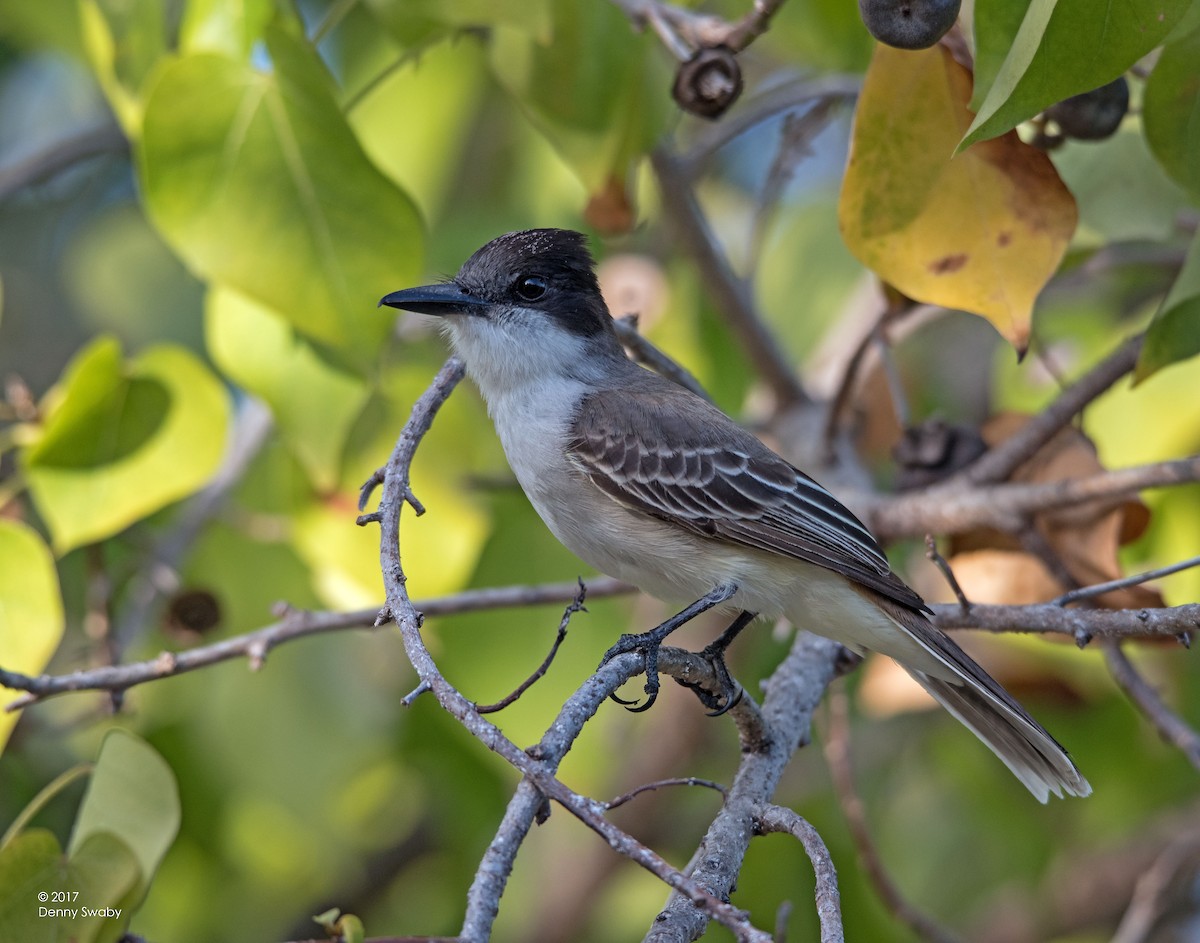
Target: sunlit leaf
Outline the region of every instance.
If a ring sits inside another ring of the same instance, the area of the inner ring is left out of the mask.
[[[418,216],[410,200],[368,161],[335,102],[327,74],[309,47],[275,27],[265,33],[272,70],[264,72],[223,56],[203,53],[183,57],[161,71],[148,99],[139,165],[150,214],[168,241],[200,277],[226,284],[277,311],[308,336],[338,349],[358,363],[369,362],[391,325],[374,311],[378,297],[418,277],[422,246]]]
[[[123,730],[114,729],[106,735],[76,819],[67,852],[74,857],[94,838],[106,834],[115,836],[134,853],[141,878],[140,891],[144,893],[178,832],[181,812],[177,785],[173,772],[164,759],[146,742]]]
[[[223,53],[235,58],[245,57],[260,38],[274,11],[272,0],[240,0],[234,3],[227,0],[188,0],[180,27],[180,50],[190,53],[208,51]]]
[[[130,917],[130,901],[140,875],[138,861],[128,847],[112,834],[93,834],[68,857],[64,857],[52,832],[32,828],[14,839],[0,854],[0,940],[28,943],[114,943],[124,932]]]
[[[628,22],[615,6],[576,0],[562,0],[554,5],[554,32],[550,42],[540,42],[524,30],[498,27],[491,47],[493,68],[499,78],[578,175],[591,194],[602,190],[614,175],[624,180],[631,162],[647,151],[663,132],[675,108],[668,94],[671,80],[662,52],[652,34],[631,35]]]
[[[276,313],[232,291],[216,289],[210,292],[206,308],[206,330],[208,349],[214,360],[231,379],[268,403],[288,446],[306,470],[315,487],[322,492],[332,490],[337,481],[343,447],[349,431],[371,392],[364,380],[323,360],[319,352]]]
[[[445,469],[414,468],[414,492],[438,513],[405,519],[404,566],[412,594],[437,595],[461,589],[476,563],[487,528],[486,515],[460,496],[446,479]],[[334,496],[295,517],[294,547],[312,571],[315,587],[329,607],[357,608],[373,606],[382,598],[383,589],[379,572],[379,542],[377,530],[353,526],[356,510],[352,496]]]
[[[26,525],[18,521],[0,519],[0,665],[7,670],[32,675],[38,674],[45,668],[61,639],[64,628],[64,615],[58,578],[52,555],[40,536]],[[19,715],[7,712],[0,714],[0,749],[2,749]],[[19,693],[0,687],[0,695],[6,703]]]
[[[134,139],[140,131],[143,103],[143,87],[150,73],[166,52],[166,26],[163,4],[158,0],[80,0],[80,13],[84,43],[93,68],[115,114],[127,134]]]
[[[972,117],[965,106],[970,93],[970,74],[942,47],[909,53],[879,46],[859,100],[849,162],[842,189],[839,218],[844,238],[853,253],[879,276],[913,299],[971,312],[987,318],[1019,351],[1027,345],[1033,304],[1065,252],[1076,222],[1076,205],[1045,154],[1022,143],[1015,133],[979,144],[953,158],[954,145]]]
[[[1140,382],[1164,367],[1200,353],[1200,235],[1193,239],[1181,270],[1150,326],[1135,373],[1135,381]]]
[[[365,0],[366,4],[385,26],[393,37],[405,46],[427,40],[439,34],[469,28],[481,29],[506,24],[527,31],[545,41],[550,27],[550,0]]]
[[[201,487],[216,469],[224,450],[229,409],[228,397],[219,382],[203,364],[183,348],[167,345],[153,346],[125,365],[116,341],[104,337],[84,349],[67,368],[40,438],[23,455],[30,491],[51,532],[57,553],[116,534],[128,525]]]
[[[960,146],[1002,134],[1060,100],[1101,86],[1115,79],[1163,41],[1187,9],[1191,0],[1130,0],[1126,2],[1098,4],[1088,0],[1032,0],[1025,5],[1023,18],[1016,15],[1025,0],[979,0],[975,11],[979,66],[974,103],[979,110]]]
[[[1145,134],[1154,154],[1170,175],[1190,191],[1194,199],[1200,198],[1200,28],[1181,40],[1166,46],[1146,84],[1143,109]]]
[[[349,117],[352,126],[367,153],[380,169],[415,198],[426,221],[437,221],[442,204],[461,186],[461,156],[470,139],[470,131],[487,84],[491,84],[482,49],[471,43],[452,40],[435,44],[392,73],[355,106]],[[392,117],[403,110],[404,122],[395,122]],[[449,112],[460,117],[454,121],[444,120]],[[420,147],[412,147],[412,141],[420,141]]]

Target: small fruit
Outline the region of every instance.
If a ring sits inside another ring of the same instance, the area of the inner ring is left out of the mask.
[[[903,49],[919,49],[931,47],[956,23],[962,0],[859,0],[860,15],[869,32],[879,41],[890,46]]]
[[[1046,110],[1046,117],[1053,120],[1059,127],[1063,135],[1080,140],[1100,140],[1111,136],[1118,128],[1127,111],[1129,102],[1129,87],[1126,78],[1122,76],[1106,85],[1061,101]]]
[[[726,46],[704,47],[678,67],[672,91],[673,98],[682,109],[696,115],[713,120],[719,117],[737,100],[743,89],[742,73],[735,53]]]

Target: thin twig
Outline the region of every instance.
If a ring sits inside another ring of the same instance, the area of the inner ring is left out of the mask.
[[[785,115],[782,122],[777,150],[755,205],[748,250],[748,258],[759,259],[762,255],[772,211],[781,200],[802,161],[813,155],[813,142],[829,124],[841,99],[834,97],[816,98],[808,109],[802,112],[798,110]]]
[[[577,612],[585,610],[584,603],[587,590],[581,577],[578,582],[579,591],[565,609],[557,629],[556,637],[549,652],[536,670],[512,692],[501,700],[493,704],[475,707],[477,711],[482,714],[498,712],[512,704],[547,672],[566,636],[571,616]]]
[[[840,895],[836,870],[827,847],[816,829],[807,821],[791,809],[768,803],[760,809],[757,818],[759,829],[762,833],[783,833],[791,835],[801,843],[814,868],[816,905],[821,930],[820,943],[842,943],[845,939],[841,916]]]
[[[758,312],[753,301],[751,283],[735,273],[711,232],[706,218],[700,209],[690,181],[676,156],[659,146],[650,157],[660,188],[664,209],[681,241],[692,258],[714,304],[721,310],[752,361],[758,365],[762,377],[772,391],[780,408],[807,402],[808,398],[787,359]]]
[[[1118,684],[1143,715],[1151,722],[1165,741],[1181,750],[1195,768],[1200,771],[1200,735],[1167,706],[1157,691],[1140,674],[1125,655],[1118,642],[1107,642],[1103,646],[1107,667]]]
[[[1151,939],[1158,919],[1173,905],[1168,895],[1172,884],[1190,863],[1200,861],[1200,833],[1193,826],[1167,845],[1148,868],[1141,873],[1135,885],[1131,900],[1110,943],[1144,943]]]
[[[848,699],[843,688],[834,690],[829,700],[828,729],[824,751],[831,772],[836,796],[844,814],[863,869],[876,893],[889,912],[929,943],[960,943],[958,938],[908,902],[891,877],[880,856],[870,832],[864,805],[855,787],[850,752],[850,731]]]
[[[1051,604],[1064,606],[1074,602],[1095,597],[1116,590],[1138,585],[1188,569],[1200,566],[1200,555],[1170,565],[1122,578],[1074,589],[1051,600]]]
[[[358,4],[359,0],[337,0],[328,7],[313,31],[309,41],[314,46],[319,45],[342,21],[352,10]]]
[[[753,8],[736,23],[722,42],[736,53],[742,51],[769,28],[771,19],[783,4],[784,0],[753,0]]]
[[[971,604],[968,600],[949,564],[937,549],[936,541],[932,534],[925,534],[926,555],[940,570],[954,594],[963,613],[968,613],[971,608]]]
[[[285,642],[318,634],[351,629],[366,629],[375,626],[380,607],[344,612],[285,610],[277,621],[254,631],[176,653],[164,652],[149,660],[55,675],[29,676],[0,669],[0,686],[27,692],[5,708],[12,711],[56,695],[85,690],[125,690],[144,683],[178,675],[232,659],[250,657],[260,668],[267,653]],[[430,617],[503,608],[565,603],[578,591],[577,583],[551,583],[531,586],[513,586],[472,590],[412,603],[418,610]],[[596,577],[588,583],[588,593],[594,598],[628,594],[637,591],[631,585],[606,577]]]
[[[185,503],[170,527],[156,540],[147,558],[141,562],[124,595],[125,601],[116,616],[113,638],[118,659],[142,635],[152,627],[151,613],[164,595],[174,592],[179,586],[178,569],[205,529],[218,514],[265,445],[275,424],[267,405],[258,399],[246,397],[238,410],[229,444],[217,471],[208,485]]]
[[[677,156],[678,166],[689,177],[695,177],[714,154],[739,136],[767,121],[814,101],[829,101],[848,104],[854,100],[861,89],[862,77],[858,75],[829,74],[817,76],[807,76],[783,82],[740,103],[737,109],[722,117],[721,121],[704,128],[693,139],[686,154]]]
[[[618,337],[623,345],[629,349],[635,360],[651,368],[658,373],[711,402],[711,397],[692,373],[667,355],[643,336],[637,329],[637,316],[633,314],[614,319],[613,324]]]
[[[952,479],[977,484],[1007,480],[1011,473],[1051,439],[1091,402],[1110,388],[1136,365],[1145,335],[1138,334],[1128,339],[1113,353],[1060,394],[1057,399],[1022,427],[1018,432],[990,450]]]
[[[620,807],[639,795],[649,791],[655,791],[662,788],[674,786],[699,786],[712,789],[724,796],[728,796],[728,789],[721,784],[713,781],[696,777],[674,777],[659,780],[641,785],[634,789],[604,803],[605,807],[610,810]]]

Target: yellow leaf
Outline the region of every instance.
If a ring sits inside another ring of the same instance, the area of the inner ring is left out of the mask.
[[[987,318],[1022,354],[1027,346],[1033,305],[1042,287],[1056,270],[1075,229],[1077,213],[1074,200],[1044,153],[1021,142],[1015,132],[973,145],[955,158],[951,155],[974,117],[966,107],[971,95],[972,75],[941,45],[920,52],[903,51],[881,45],[877,48],[858,102],[849,161],[840,198],[839,220],[845,242],[854,254],[884,280],[915,300],[964,310]]]
[[[43,671],[60,642],[64,628],[64,616],[57,571],[50,551],[36,531],[19,521],[0,518],[0,667],[11,671],[35,675]],[[17,720],[18,714],[3,712],[3,706],[21,693],[0,686],[0,751]]]

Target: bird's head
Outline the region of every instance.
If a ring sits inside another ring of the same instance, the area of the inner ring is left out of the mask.
[[[455,347],[477,379],[484,380],[483,374],[570,371],[600,355],[620,350],[594,271],[594,263],[581,233],[559,229],[537,229],[510,233],[494,239],[475,252],[450,281],[393,292],[382,299],[379,304],[444,318]]]

